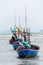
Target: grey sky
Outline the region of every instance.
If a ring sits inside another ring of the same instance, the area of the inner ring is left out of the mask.
[[[10,29],[10,26],[14,26],[15,22],[15,14],[16,16],[16,25],[19,25],[19,14],[20,16],[20,23],[23,28],[25,26],[24,22],[25,24],[25,11],[24,7],[26,7],[26,11],[27,15],[26,13],[27,18],[27,22],[29,24],[27,24],[29,28],[30,26],[31,31],[33,31],[37,32],[41,29],[43,29],[43,0],[0,0],[0,31],[6,30]]]

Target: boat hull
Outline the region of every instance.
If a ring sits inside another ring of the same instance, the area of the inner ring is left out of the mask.
[[[37,56],[38,52],[38,50],[26,49],[22,49],[24,50],[19,50],[17,51],[20,58],[21,57],[32,57]]]

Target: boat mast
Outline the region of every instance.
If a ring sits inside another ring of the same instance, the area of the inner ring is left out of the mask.
[[[29,43],[30,41],[30,27],[29,29]]]
[[[28,41],[30,42],[30,29],[29,27],[29,32],[27,26],[27,22],[26,11],[26,7],[25,9],[25,31],[28,32]]]
[[[27,33],[27,22],[26,11],[26,7],[25,9],[25,30]]]
[[[19,27],[20,25],[20,14],[19,16]]]
[[[16,14],[15,16],[15,26],[16,24]]]

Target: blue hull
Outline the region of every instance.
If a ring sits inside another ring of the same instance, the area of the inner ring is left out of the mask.
[[[20,58],[21,57],[32,57],[37,56],[38,52],[38,50],[26,49],[22,49],[24,50],[19,50],[17,51]]]
[[[21,45],[18,44],[12,44],[15,51],[17,48],[19,48],[17,47]]]

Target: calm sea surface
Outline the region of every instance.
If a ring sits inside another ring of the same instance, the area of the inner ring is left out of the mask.
[[[12,45],[9,44],[9,40],[11,36],[9,35],[0,35],[0,65],[43,65],[43,35],[31,36],[31,44],[35,44],[40,46],[40,50],[37,57],[33,58],[24,58],[22,59],[18,58],[18,55],[16,51],[14,51]]]

